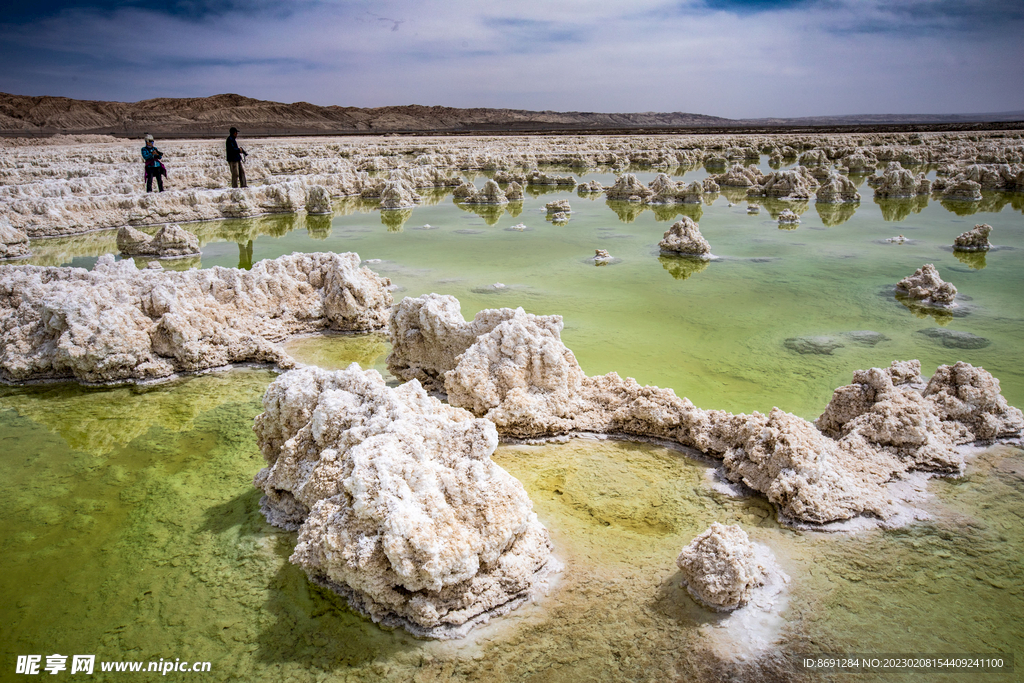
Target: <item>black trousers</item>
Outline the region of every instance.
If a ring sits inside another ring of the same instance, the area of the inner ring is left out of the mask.
[[[154,177],[157,180],[158,188],[160,192],[164,191],[163,182],[163,177],[165,174],[165,169],[162,167],[147,167],[145,171],[146,187],[146,192],[152,192],[152,185]]]

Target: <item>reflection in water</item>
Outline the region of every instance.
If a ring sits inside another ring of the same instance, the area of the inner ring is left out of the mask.
[[[29,264],[41,266],[60,266],[70,264],[75,257],[95,257],[110,253],[117,254],[119,250],[116,243],[116,230],[104,230],[76,236],[48,238],[31,241],[31,256],[27,259],[18,260],[18,264]]]
[[[567,191],[574,190],[574,186],[539,185],[527,185],[524,189],[524,195],[536,198],[548,194],[562,193]]]
[[[305,224],[307,233],[311,239],[324,240],[330,237],[333,217],[329,215],[305,215]]]
[[[380,209],[381,223],[387,227],[388,232],[401,232],[405,223],[411,218],[413,211],[410,207],[405,209]]]
[[[782,212],[788,209],[799,215],[806,213],[810,205],[808,201],[794,201],[768,197],[762,197],[757,200],[763,208],[767,210],[772,219],[777,219]],[[795,226],[779,226],[788,229],[796,228]]]
[[[917,318],[924,319],[932,317],[938,325],[946,325],[950,323],[955,316],[956,309],[943,308],[924,304],[903,294],[897,293],[895,295],[896,300],[913,313]],[[963,316],[964,312],[961,310],[956,312]]]
[[[860,204],[855,202],[831,203],[816,202],[815,205],[816,210],[823,224],[827,227],[833,227],[841,224],[852,218]]]
[[[928,195],[921,195],[911,198],[881,198],[875,197],[873,200],[880,208],[882,216],[885,221],[896,222],[904,220],[912,213],[919,213],[927,207],[929,199]]]
[[[252,264],[253,250],[253,242],[250,238],[246,244],[238,243],[239,255],[239,263],[238,268],[247,270],[251,270],[253,263]]]
[[[418,206],[433,206],[441,204],[449,196],[453,194],[455,188],[449,187],[442,187],[438,188],[430,188],[418,189],[417,192],[421,198]]]
[[[70,448],[97,457],[105,456],[154,428],[169,432],[183,432],[194,429],[197,417],[226,403],[258,399],[273,376],[269,371],[237,369],[232,371],[185,378],[154,385],[106,387],[88,387],[67,383],[40,385],[20,388],[0,387],[0,409],[11,409],[61,437]]]
[[[606,204],[618,217],[622,223],[632,223],[648,207],[639,202],[631,202],[619,200],[607,200]]]
[[[942,199],[940,202],[945,209],[958,216],[966,216],[978,213],[981,209],[981,201],[967,201],[946,199]]]
[[[671,204],[653,205],[649,205],[655,217],[655,220],[661,222],[672,221],[678,216],[685,216],[689,217],[695,221],[699,221],[703,214],[703,208],[701,204],[694,204],[672,203]]]
[[[476,214],[482,218],[485,223],[490,226],[496,225],[506,210],[506,205],[486,204],[467,204],[455,202],[455,206],[464,211]],[[517,202],[521,206],[521,202]]]
[[[735,204],[746,201],[748,188],[744,187],[726,186],[722,186],[720,189],[720,194],[726,198],[728,202]]]
[[[661,254],[658,258],[664,269],[668,271],[675,280],[684,280],[697,273],[703,272],[709,266],[710,260],[681,256],[672,256]]]
[[[17,598],[0,601],[0,639],[24,652],[177,653],[188,651],[214,662],[212,680],[370,681],[395,680],[795,680],[800,672],[753,670],[721,653],[730,636],[723,617],[699,608],[682,588],[674,560],[681,547],[712,522],[736,523],[771,548],[793,581],[778,652],[997,652],[1024,655],[1021,496],[1024,492],[1024,458],[1018,449],[979,453],[961,479],[929,481],[931,519],[900,530],[828,535],[780,529],[766,500],[725,496],[707,486],[707,466],[657,447],[578,440],[562,445],[500,446],[493,459],[523,482],[566,567],[549,595],[453,644],[425,642],[373,625],[287,562],[296,536],[265,524],[251,480],[263,463],[251,427],[271,372],[236,370],[153,387],[85,388],[69,385],[0,389],[0,594]],[[877,290],[953,238],[949,214],[935,201],[911,227],[883,224],[876,203],[862,202],[855,228],[802,232],[800,245],[723,205],[704,207],[704,222],[716,233],[715,248],[736,258],[696,278],[708,262],[654,255],[663,227],[634,204],[636,225],[618,228],[608,207],[587,203],[569,229],[516,233],[490,229],[468,241],[446,230],[390,236],[362,217],[376,204],[342,200],[332,241],[311,243],[300,215],[288,240],[266,240],[266,254],[343,247],[349,233],[392,260],[377,265],[408,291],[457,294],[467,318],[482,307],[526,305],[533,312],[566,314],[565,341],[590,374],[616,370],[647,383],[672,386],[699,406],[747,412],[778,406],[812,420],[854,369],[887,365],[893,358],[919,358],[928,369],[961,359],[994,372],[1012,404],[1021,405],[1019,268],[998,253],[968,288],[979,304],[963,322],[970,334],[936,336],[932,320],[964,313],[905,304],[924,324]],[[387,346],[381,335],[309,337],[288,343],[294,358],[330,367],[382,366]],[[852,329],[877,330],[891,339],[877,348],[851,342],[829,357],[777,353],[782,338],[839,334]],[[280,229],[280,216],[193,226],[205,239],[243,245]],[[627,237],[613,243],[622,265],[598,270],[580,264],[602,238]],[[1021,247],[1020,215],[1004,213],[992,221],[1006,246]],[[447,202],[416,221],[445,225],[467,218]],[[915,237],[895,252],[878,244],[901,230]],[[112,230],[64,241],[75,247],[115,238]],[[544,202],[527,199],[526,212],[542,216]],[[499,291],[480,286],[497,279],[511,284]]]
[[[954,250],[953,254],[960,262],[976,270],[983,270],[986,266],[986,259],[987,251],[976,251],[972,252],[966,251],[958,251]]]
[[[193,268],[197,269],[201,267],[201,255],[193,255],[184,257],[169,259],[159,259],[151,257],[136,256],[132,257],[138,269],[146,268],[150,263],[158,263],[164,270],[168,270],[182,272]]]

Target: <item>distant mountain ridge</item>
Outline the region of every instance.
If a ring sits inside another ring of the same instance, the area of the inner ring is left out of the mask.
[[[147,132],[164,137],[225,135],[232,125],[248,135],[385,133],[398,132],[540,132],[554,130],[608,130],[803,126],[876,125],[890,123],[955,123],[985,121],[1024,121],[1024,112],[957,115],[866,115],[843,117],[768,118],[740,120],[681,112],[608,113],[539,111],[411,105],[370,108],[313,105],[305,102],[287,104],[227,94],[201,98],[160,98],[131,103],[80,100],[47,96],[34,97],[0,93],[0,135],[103,134],[137,137]]]

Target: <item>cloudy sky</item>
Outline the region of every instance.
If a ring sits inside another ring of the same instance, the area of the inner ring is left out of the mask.
[[[292,0],[285,2],[226,0],[31,0],[6,7],[0,18],[0,92],[120,101],[235,93],[267,100],[366,107],[409,104],[612,112],[681,111],[734,118],[879,113],[967,113],[1024,110],[1024,1],[1008,0],[512,0],[483,2],[468,0]]]

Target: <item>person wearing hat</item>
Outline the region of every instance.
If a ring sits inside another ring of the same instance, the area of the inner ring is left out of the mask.
[[[232,127],[229,132],[229,136],[226,140],[226,154],[231,174],[231,187],[235,188],[240,187],[244,188],[247,187],[246,179],[244,169],[242,162],[243,156],[247,156],[247,152],[239,147],[236,138],[238,132],[237,128]]]
[[[157,180],[158,188],[160,192],[164,192],[163,178],[166,174],[166,169],[161,161],[163,154],[154,146],[154,137],[150,134],[145,134],[145,146],[142,148],[141,153],[145,161],[145,169],[146,191],[152,192],[153,178]]]

